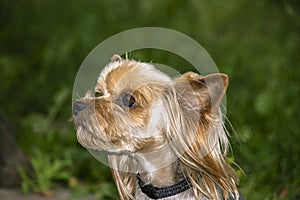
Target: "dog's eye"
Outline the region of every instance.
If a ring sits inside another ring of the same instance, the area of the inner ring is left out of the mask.
[[[94,95],[95,97],[99,97],[103,96],[103,92],[101,91],[95,91]]]
[[[127,93],[128,94],[125,94],[122,98],[122,104],[127,107],[132,108],[136,106],[136,102],[135,99],[132,95]]]

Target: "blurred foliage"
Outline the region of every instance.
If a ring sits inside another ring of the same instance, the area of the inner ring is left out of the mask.
[[[109,169],[98,162],[76,143],[75,132],[68,121],[71,114],[71,95],[72,87],[78,68],[85,57],[98,43],[115,34],[128,29],[144,26],[154,26],[170,28],[189,35],[203,45],[218,65],[220,71],[228,74],[231,80],[227,95],[227,115],[236,131],[236,137],[231,137],[235,160],[245,172],[246,176],[241,178],[241,190],[248,199],[300,199],[300,147],[298,143],[300,139],[300,106],[299,102],[300,92],[299,78],[300,70],[300,2],[295,0],[267,0],[259,1],[231,0],[224,2],[213,0],[198,1],[194,0],[187,1],[173,0],[154,1],[142,0],[138,1],[130,0],[126,1],[112,0],[101,1],[91,0],[80,1],[54,0],[49,1],[29,0],[25,1],[19,0],[12,1],[2,0],[0,4],[0,98],[1,112],[13,121],[18,129],[19,142],[29,155],[33,156],[36,149],[50,158],[61,160],[67,155],[72,164],[63,167],[79,180],[101,185],[105,188],[111,188],[111,179]],[[159,62],[186,71],[188,66],[184,61],[159,51],[145,51],[132,54],[136,59]],[[100,192],[99,200],[104,198]]]
[[[50,154],[46,154],[36,149],[35,153],[31,157],[30,161],[34,170],[34,177],[29,177],[26,173],[24,169],[20,167],[18,169],[22,179],[22,189],[24,192],[28,192],[31,190],[46,196],[51,195],[51,190],[54,186],[53,185],[55,180],[67,180],[72,176],[67,169],[71,165],[71,160],[64,158],[65,159],[60,159],[56,157],[52,158],[51,159]]]

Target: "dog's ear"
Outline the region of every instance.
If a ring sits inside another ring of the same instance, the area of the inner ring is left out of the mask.
[[[180,77],[174,80],[175,82],[175,87],[177,91],[181,95],[185,96],[196,97],[197,98],[190,98],[191,101],[198,100],[198,106],[200,106],[200,112],[206,111],[213,110],[218,107],[221,102],[224,95],[228,86],[229,79],[227,75],[219,73],[202,76],[198,74],[191,72],[187,72]],[[196,104],[196,102],[189,102],[193,104]],[[188,90],[185,88],[190,88]]]

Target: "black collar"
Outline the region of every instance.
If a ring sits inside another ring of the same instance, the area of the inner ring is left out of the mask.
[[[137,174],[137,177],[138,183],[143,193],[145,193],[149,198],[154,199],[158,199],[172,196],[180,193],[185,191],[191,187],[190,181],[186,179],[182,180],[182,181],[171,186],[159,188],[160,187],[156,187],[151,184],[147,184],[141,180],[140,175],[141,174]]]

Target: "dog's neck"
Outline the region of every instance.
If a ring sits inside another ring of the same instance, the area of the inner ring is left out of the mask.
[[[183,179],[183,175],[180,169],[179,163],[174,154],[168,145],[166,145],[161,148],[152,152],[148,153],[139,153],[134,156],[139,165],[138,172],[140,174],[140,178],[147,184],[151,184],[158,187],[166,187],[175,184]]]

